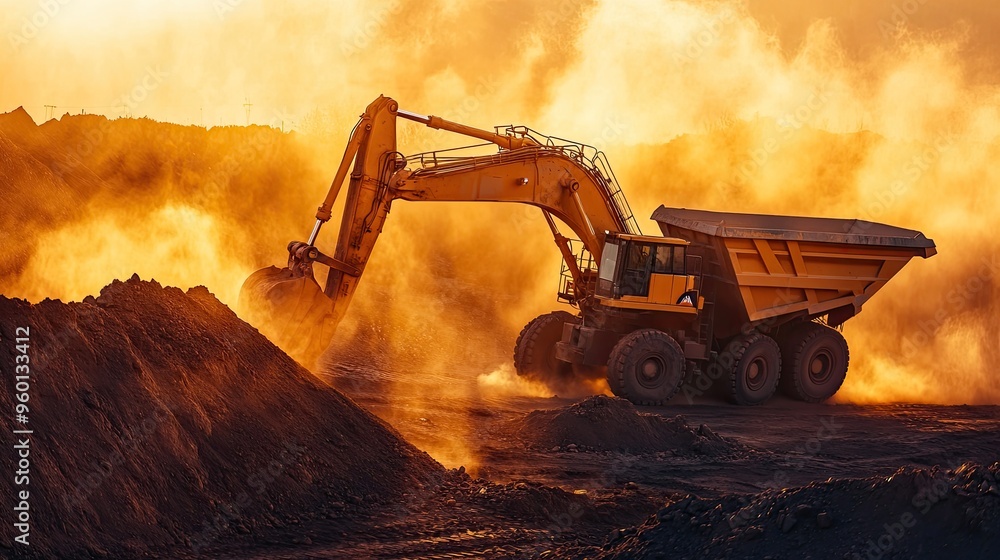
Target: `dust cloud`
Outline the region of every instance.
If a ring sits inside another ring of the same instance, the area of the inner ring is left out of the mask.
[[[403,108],[483,127],[511,122],[594,144],[607,152],[645,233],[658,231],[646,218],[659,205],[860,218],[918,229],[937,241],[939,256],[910,264],[844,330],[852,349],[852,370],[837,399],[854,402],[999,403],[994,374],[1000,364],[995,219],[1000,90],[983,65],[994,49],[980,29],[982,3],[967,3],[943,20],[933,0],[867,3],[860,12],[819,13],[807,21],[783,8],[733,2],[627,1],[537,3],[308,2],[287,6],[254,1],[194,2],[173,2],[162,17],[139,17],[140,8],[68,4],[25,42],[7,41],[13,55],[0,58],[7,86],[0,91],[0,107],[24,106],[40,121],[52,103],[57,117],[66,111],[151,117],[192,126],[157,125],[168,137],[139,132],[141,120],[115,120],[101,126],[114,130],[78,159],[103,180],[61,221],[36,222],[27,256],[1,280],[5,295],[77,299],[132,271],[181,287],[204,284],[232,305],[241,281],[256,267],[283,263],[286,241],[304,238],[358,113],[380,92],[395,97]],[[332,351],[334,355],[364,354],[398,372],[389,392],[403,402],[432,404],[448,392],[473,402],[510,383],[502,372],[517,333],[528,319],[554,309],[559,259],[538,209],[517,206],[396,203]],[[404,154],[468,143],[461,138],[402,122],[399,148]],[[26,2],[0,16],[0,29],[21,36],[39,4]],[[414,375],[465,381],[416,386],[408,381]],[[272,128],[201,128],[248,121]],[[80,132],[59,137],[63,146],[80,146]],[[334,227],[327,227],[319,245],[332,248]]]

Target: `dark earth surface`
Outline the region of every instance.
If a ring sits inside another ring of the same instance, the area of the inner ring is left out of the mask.
[[[100,297],[79,303],[29,303],[0,297],[0,326],[38,325],[32,340],[37,375],[32,382],[32,555],[42,558],[535,558],[664,557],[677,558],[1000,558],[997,463],[1000,458],[1000,406],[810,405],[777,398],[760,407],[739,407],[709,400],[639,408],[607,398],[543,398],[481,386],[482,364],[495,354],[478,346],[506,343],[475,327],[495,319],[490,306],[468,316],[468,348],[446,348],[458,363],[414,367],[402,356],[380,356],[377,336],[346,341],[366,351],[332,357],[312,376],[199,287],[186,292],[131,280],[110,285]],[[285,136],[263,127],[198,130],[137,119],[69,118],[36,126],[22,110],[0,117],[1,225],[19,237],[0,253],[0,282],[17,278],[52,224],[73,223],[93,208],[142,224],[143,211],[173,200],[226,208],[227,220],[252,227],[252,241],[239,249],[269,264],[288,240],[282,227],[259,227],[261,207],[280,217],[311,215],[314,199],[288,185],[326,184],[327,171],[314,169]],[[0,558],[15,557],[10,523],[3,526]],[[5,329],[0,366],[9,370],[15,357]],[[4,375],[0,406],[10,410],[13,380]],[[0,502],[13,503],[12,479],[0,482]],[[476,285],[466,299],[446,298],[449,307],[482,299]],[[438,339],[433,328],[412,343],[415,348]],[[4,413],[0,425],[10,434],[14,421]],[[445,293],[452,295],[462,285],[448,282]]]
[[[742,557],[883,558],[936,557],[991,558],[1000,552],[1000,408],[993,406],[807,405],[778,398],[762,407],[738,407],[715,402],[642,408],[611,397],[541,398],[487,390],[437,392],[433,389],[478,383],[480,372],[455,369],[451,375],[378,370],[346,358],[329,361],[318,378],[304,370],[201,287],[184,292],[135,278],[107,286],[99,297],[72,304],[0,299],[0,309],[11,324],[31,324],[40,334],[32,341],[37,368],[47,374],[35,378],[33,489],[35,557],[390,558],[525,558]],[[0,487],[11,502],[13,488],[8,481]],[[17,554],[7,538],[0,553]]]
[[[570,399],[515,396],[436,399],[430,407],[423,399],[385,398],[385,384],[439,383],[403,373],[372,371],[349,360],[327,364],[323,377],[396,427],[410,441],[424,449],[445,449],[458,433],[472,444],[466,453],[479,475],[496,482],[528,481],[584,495],[599,503],[610,501],[642,520],[630,527],[550,523],[545,546],[525,546],[508,534],[517,523],[497,523],[492,537],[478,533],[476,523],[459,524],[451,542],[442,542],[425,552],[431,557],[457,556],[619,558],[648,557],[693,558],[937,558],[943,555],[967,558],[994,558],[1000,551],[1000,407],[893,404],[869,406],[801,403],[777,397],[762,407],[739,407],[712,401],[656,407],[637,407],[609,397]],[[333,548],[319,546],[308,553],[320,558],[341,553],[382,555],[367,537],[347,537]],[[452,383],[475,383],[476,373],[457,371]],[[656,437],[665,435],[675,446],[658,447]],[[567,521],[564,511],[549,511],[551,519]],[[645,433],[638,446],[628,433]],[[401,537],[391,547],[414,542]],[[660,427],[651,437],[649,425]]]

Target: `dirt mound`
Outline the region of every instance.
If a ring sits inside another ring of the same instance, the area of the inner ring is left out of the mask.
[[[1000,462],[987,468],[967,463],[953,470],[903,468],[888,476],[853,479],[834,479],[790,490],[769,490],[752,496],[732,495],[716,500],[687,497],[664,508],[639,527],[615,532],[600,555],[592,551],[589,555],[604,558],[672,557],[679,558],[860,558],[864,559],[953,557],[958,558],[1000,558]]]
[[[716,434],[705,424],[696,429],[689,426],[684,417],[665,418],[657,415],[640,413],[631,403],[624,399],[598,395],[559,409],[533,411],[517,421],[515,428],[517,436],[532,446],[544,448],[566,448],[571,451],[614,451],[637,454],[660,452],[672,452],[678,455],[725,455],[743,448],[737,441]]]
[[[324,507],[347,519],[400,498],[401,494],[427,484],[442,468],[425,454],[408,444],[392,429],[336,391],[322,384],[201,287],[184,292],[135,278],[107,286],[98,298],[69,304],[48,300],[36,304],[0,297],[0,362],[6,372],[15,368],[15,327],[30,326],[31,385],[30,390],[30,478],[31,552],[41,557],[136,556],[156,549],[193,553],[235,532],[253,535],[263,529],[301,521]],[[4,375],[0,407],[13,411],[14,375]],[[5,477],[0,487],[0,501],[14,503],[13,477]],[[5,413],[0,422],[6,433],[25,427]]]

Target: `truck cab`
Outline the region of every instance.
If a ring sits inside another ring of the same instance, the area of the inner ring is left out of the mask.
[[[701,359],[706,356],[707,346],[700,338],[699,313],[704,305],[704,298],[699,295],[697,271],[688,270],[688,241],[678,238],[606,232],[597,273],[597,281],[594,293],[598,304],[591,312],[592,320],[565,322],[560,340],[555,345],[555,359],[575,366],[600,367],[606,366],[613,349],[628,333],[651,327],[674,335],[677,346],[676,357],[681,360],[681,371],[684,359]]]
[[[626,234],[607,234],[599,265],[596,295],[601,304],[614,308],[648,311],[662,311],[689,314],[696,314],[703,303],[696,290],[696,277],[687,271],[687,250],[689,242],[679,238],[660,237]]]

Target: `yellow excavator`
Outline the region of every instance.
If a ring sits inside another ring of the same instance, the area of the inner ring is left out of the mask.
[[[241,315],[293,356],[309,365],[329,343],[354,294],[394,200],[508,202],[539,207],[563,259],[557,299],[577,311],[551,311],[528,322],[514,344],[514,365],[518,373],[556,386],[575,376],[605,376],[612,392],[637,404],[665,404],[688,379],[688,387],[722,386],[730,401],[746,405],[762,404],[780,387],[793,398],[817,403],[832,396],[844,381],[850,356],[839,327],[914,256],[932,257],[935,243],[916,231],[859,220],[725,213],[662,207],[652,214],[664,236],[643,236],[605,156],[593,147],[545,135],[524,126],[500,126],[490,131],[400,109],[395,101],[382,95],[369,105],[352,132],[343,158],[307,240],[290,242],[287,266],[260,269],[245,281],[238,304]],[[473,147],[496,146],[496,154],[461,156],[453,149],[404,156],[396,150],[396,122],[398,117],[486,142]],[[334,255],[323,254],[315,243],[350,172],[350,177]],[[313,274],[316,263],[330,268],[323,288]],[[570,229],[575,239],[562,234],[560,222]]]

